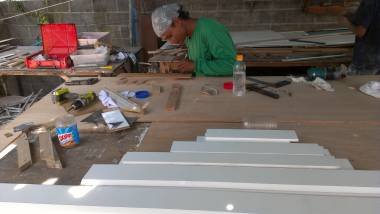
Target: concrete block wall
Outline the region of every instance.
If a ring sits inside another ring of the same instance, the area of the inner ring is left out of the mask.
[[[145,13],[151,12],[158,6],[169,3],[179,3],[183,5],[186,10],[190,11],[190,15],[195,18],[202,16],[216,19],[224,24],[232,31],[261,30],[289,31],[300,30],[313,30],[325,28],[329,28],[342,27],[342,17],[327,15],[321,15],[305,14],[302,10],[303,0],[218,0],[143,0],[141,3],[141,11]]]
[[[5,23],[0,21],[0,40],[2,40],[6,38],[7,38],[11,37],[9,35],[8,27]],[[6,12],[5,8],[1,8],[0,6],[0,17],[4,17]]]
[[[45,10],[44,12],[47,16],[50,23],[75,23],[77,27],[78,32],[91,31],[106,31],[111,32],[112,38],[112,43],[117,46],[126,47],[130,45],[129,26],[129,0],[76,0],[69,3]],[[40,35],[38,23],[38,18],[31,16],[22,16],[4,22],[8,26],[11,36],[17,38],[19,44],[26,45],[34,44],[38,35]],[[25,7],[26,11],[32,10],[46,6],[46,2],[51,5],[65,1],[63,0],[33,0],[31,1],[22,1]],[[12,2],[0,2],[0,8],[4,13],[3,17],[13,15],[17,13]]]

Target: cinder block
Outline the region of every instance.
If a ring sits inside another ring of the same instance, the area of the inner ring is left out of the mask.
[[[208,11],[217,10],[218,2],[217,0],[210,0],[206,1],[202,0],[186,0],[191,2],[191,11]]]
[[[119,13],[106,13],[106,23],[110,25],[119,25],[128,24],[129,22],[129,13],[121,12]]]
[[[118,11],[123,12],[128,12],[129,10],[129,0],[117,0],[117,5]]]
[[[146,0],[142,1],[139,2],[142,2],[141,9],[142,7],[142,12],[145,13],[150,13],[155,9],[160,6],[164,5],[168,3],[167,0]]]
[[[93,5],[95,13],[96,12],[116,11],[117,11],[117,0],[93,0]]]
[[[233,10],[241,10],[246,9],[246,5],[244,0],[232,0],[234,1],[228,0],[219,0],[218,3],[218,10],[228,10],[226,11]]]
[[[40,27],[37,25],[31,25],[33,26],[29,26],[27,27],[29,31],[29,35],[30,37],[35,39],[36,38],[39,36],[40,36],[41,32],[40,34]]]
[[[70,6],[71,12],[92,12],[94,11],[93,2],[92,0],[77,0],[70,2]]]
[[[122,39],[118,38],[120,39],[112,39],[112,45],[115,46],[119,47],[126,48],[130,46],[130,39],[126,38],[127,39]]]
[[[121,34],[121,38],[129,38],[130,31],[128,25],[122,25],[120,26]]]
[[[69,12],[70,10],[70,3],[67,3],[57,6],[49,8],[48,9],[47,11],[50,12]],[[62,0],[48,0],[48,4],[51,5],[52,5],[63,2]],[[78,0],[74,1],[72,2],[77,2]]]

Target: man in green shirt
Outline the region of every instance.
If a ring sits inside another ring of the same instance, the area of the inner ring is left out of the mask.
[[[179,71],[185,73],[190,73],[194,72],[196,76],[231,76],[233,71],[233,65],[235,61],[236,52],[234,44],[226,27],[214,20],[206,18],[202,18],[196,19],[190,18],[189,13],[183,10],[181,5],[176,4],[172,4],[159,7],[152,14],[152,23],[154,31],[162,40],[167,41],[171,44],[176,44],[185,45],[188,50],[188,59],[182,62],[178,67]]]

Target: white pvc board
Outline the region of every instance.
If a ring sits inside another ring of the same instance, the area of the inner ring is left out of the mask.
[[[363,196],[373,196],[380,197],[380,171],[342,170],[310,169],[268,168],[253,168],[239,167],[217,166],[188,166],[166,165],[100,165],[93,165],[81,181],[81,185],[115,185],[148,186],[183,187],[202,188],[213,188],[264,191],[279,193],[320,194]]]
[[[58,186],[11,184],[0,184],[0,207],[1,213],[19,213],[60,214],[107,213],[149,214],[153,213],[158,214],[229,213],[250,213],[271,214],[284,213],[294,214],[317,213],[335,213],[355,214],[359,213],[372,214],[378,214],[380,209],[379,198],[323,196],[288,194],[277,194],[224,190],[210,190],[175,188],[127,187],[85,186]]]
[[[264,154],[299,155],[314,155],[321,156],[330,155],[328,151],[322,147],[316,144],[307,144],[291,143],[287,144],[279,143],[236,143],[232,144],[222,143],[199,143],[188,141],[174,141],[171,148],[171,152],[184,152],[207,153],[232,153],[255,154]]]
[[[242,31],[230,32],[231,37],[235,45],[247,44],[254,43],[269,41],[276,40],[286,40],[286,37],[281,34],[281,33],[273,31],[267,30],[269,31]]]
[[[257,142],[298,142],[299,140],[295,131],[289,130],[267,130],[245,129],[208,129],[205,134],[205,139],[208,141],[221,141],[225,140],[229,141],[234,140],[240,141]]]
[[[338,160],[339,165],[344,169],[349,169],[354,170],[354,169],[349,160],[345,159],[336,159],[337,162]]]
[[[252,141],[236,140],[229,139],[221,140],[215,140],[211,139],[207,140],[206,137],[202,136],[197,136],[196,141],[196,142],[201,143],[207,142],[214,143],[212,142],[226,143],[269,143],[291,143],[288,141],[269,141],[265,142],[261,141],[261,142],[256,141]]]
[[[156,152],[129,152],[124,155],[119,164],[152,164],[165,165],[163,164],[172,165],[188,165],[223,166],[261,167],[288,168],[309,168],[332,169],[343,169],[341,168],[353,169],[344,164],[342,164],[341,161],[329,156],[301,156],[279,155],[262,155],[240,154],[235,154],[215,153],[211,154],[203,153],[178,153]]]

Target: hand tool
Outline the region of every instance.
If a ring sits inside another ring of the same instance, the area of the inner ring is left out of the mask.
[[[53,104],[59,103],[60,104],[61,104],[68,100],[73,100],[78,98],[79,96],[78,94],[74,93],[70,93],[69,89],[67,88],[59,88],[51,93],[51,96]]]
[[[268,96],[275,99],[279,99],[280,95],[272,91],[265,89],[267,86],[265,86],[258,84],[252,83],[254,84],[248,84],[246,85],[246,89],[249,91],[254,91],[261,94]]]
[[[67,82],[65,82],[65,85],[91,85],[95,84],[100,80],[97,78],[91,78],[87,79],[79,80],[74,80]]]
[[[247,77],[247,80],[258,83],[272,87],[277,88],[278,88],[291,84],[291,81],[287,80],[283,80],[278,82],[272,83],[256,79],[252,77]]]
[[[95,92],[91,91],[86,94],[78,96],[80,97],[76,99],[75,99],[71,105],[71,107],[68,111],[81,109],[82,108],[87,106],[94,102],[96,98],[96,96]]]

